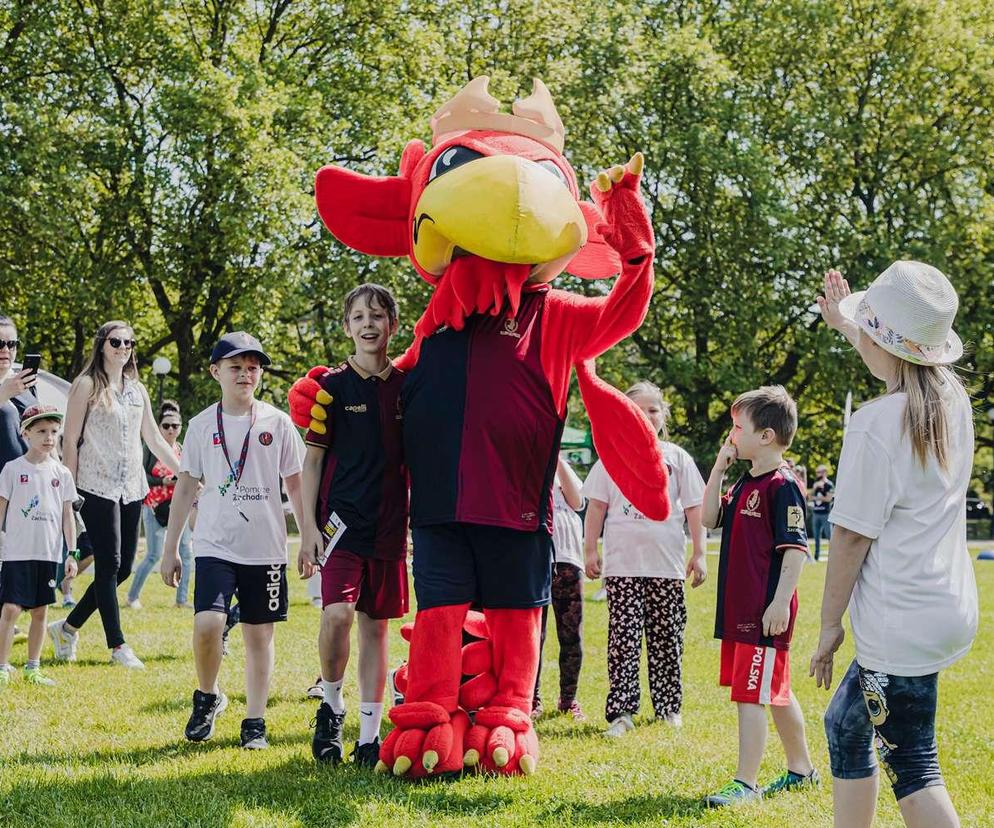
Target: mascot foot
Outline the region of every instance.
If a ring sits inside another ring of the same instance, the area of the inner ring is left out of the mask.
[[[474,725],[466,735],[463,762],[468,767],[508,775],[519,774],[530,775],[535,772],[539,754],[537,737],[529,716],[516,708],[504,707],[489,707],[477,711]]]
[[[460,709],[450,713],[440,706],[431,702],[412,702],[393,707],[388,715],[396,727],[386,738],[380,748],[380,757],[375,769],[381,773],[391,773],[397,777],[416,778],[462,771],[465,738],[469,725],[468,715]]]

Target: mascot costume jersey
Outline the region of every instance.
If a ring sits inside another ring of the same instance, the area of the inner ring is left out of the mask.
[[[536,79],[531,95],[503,113],[481,76],[470,83],[432,117],[433,146],[414,140],[404,148],[398,176],[372,177],[328,165],[316,177],[316,204],[327,230],[348,247],[375,256],[406,257],[435,291],[416,326],[413,344],[394,364],[406,374],[401,395],[405,459],[410,475],[416,622],[411,630],[405,702],[389,712],[395,727],[381,746],[379,770],[415,777],[479,768],[500,773],[533,773],[539,746],[529,715],[539,658],[541,606],[548,602],[551,574],[551,489],[565,416],[571,371],[575,367],[598,454],[625,495],[646,516],[659,520],[668,516],[666,473],[656,435],[636,405],[595,375],[592,360],[637,329],[646,314],[653,287],[654,237],[640,193],[642,155],[600,174],[590,188],[595,202],[581,202],[575,173],[563,155],[564,129],[547,88]],[[289,392],[294,422],[323,436],[330,397],[321,387],[328,370],[318,366]],[[564,271],[589,280],[619,275],[609,294],[589,298],[550,288],[548,283]]]

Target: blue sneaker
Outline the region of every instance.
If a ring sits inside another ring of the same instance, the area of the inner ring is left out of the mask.
[[[811,787],[817,787],[820,783],[820,776],[815,768],[808,775],[801,775],[789,770],[773,781],[763,787],[763,795],[768,796],[787,791]]]

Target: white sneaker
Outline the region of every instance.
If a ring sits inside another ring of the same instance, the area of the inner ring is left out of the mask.
[[[590,596],[590,600],[599,602],[607,600],[607,593],[605,587],[601,587]]]
[[[131,609],[136,610],[142,610],[143,606],[140,601],[137,597],[135,600],[128,599],[126,602],[126,606]]]
[[[635,725],[631,717],[627,714],[623,714],[612,721],[607,729],[603,733],[604,737],[615,738],[622,736],[629,731],[634,729]]]
[[[54,645],[54,655],[57,660],[75,661],[79,637],[78,631],[70,634],[64,629],[64,620],[56,620],[49,624],[47,628]]]
[[[683,725],[681,713],[671,713],[664,716],[658,717],[658,720],[675,728],[679,728]]]
[[[128,668],[135,669],[144,669],[145,665],[134,653],[128,644],[124,644],[113,650],[111,656],[111,662],[116,663]]]

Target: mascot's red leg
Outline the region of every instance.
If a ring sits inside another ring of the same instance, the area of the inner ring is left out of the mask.
[[[462,654],[462,630],[469,604],[461,604],[418,611],[411,640],[405,703],[391,709],[389,716],[396,726],[382,744],[378,770],[412,778],[438,773],[458,771],[462,768],[464,738],[469,724],[465,712],[458,709]]]
[[[466,736],[467,751],[464,760],[467,766],[480,766],[484,769],[506,774],[534,772],[538,758],[538,744],[530,716],[531,703],[539,661],[541,608],[527,609],[491,609],[485,611],[493,652],[493,667],[497,683],[497,691],[488,705],[477,712],[474,726]]]

